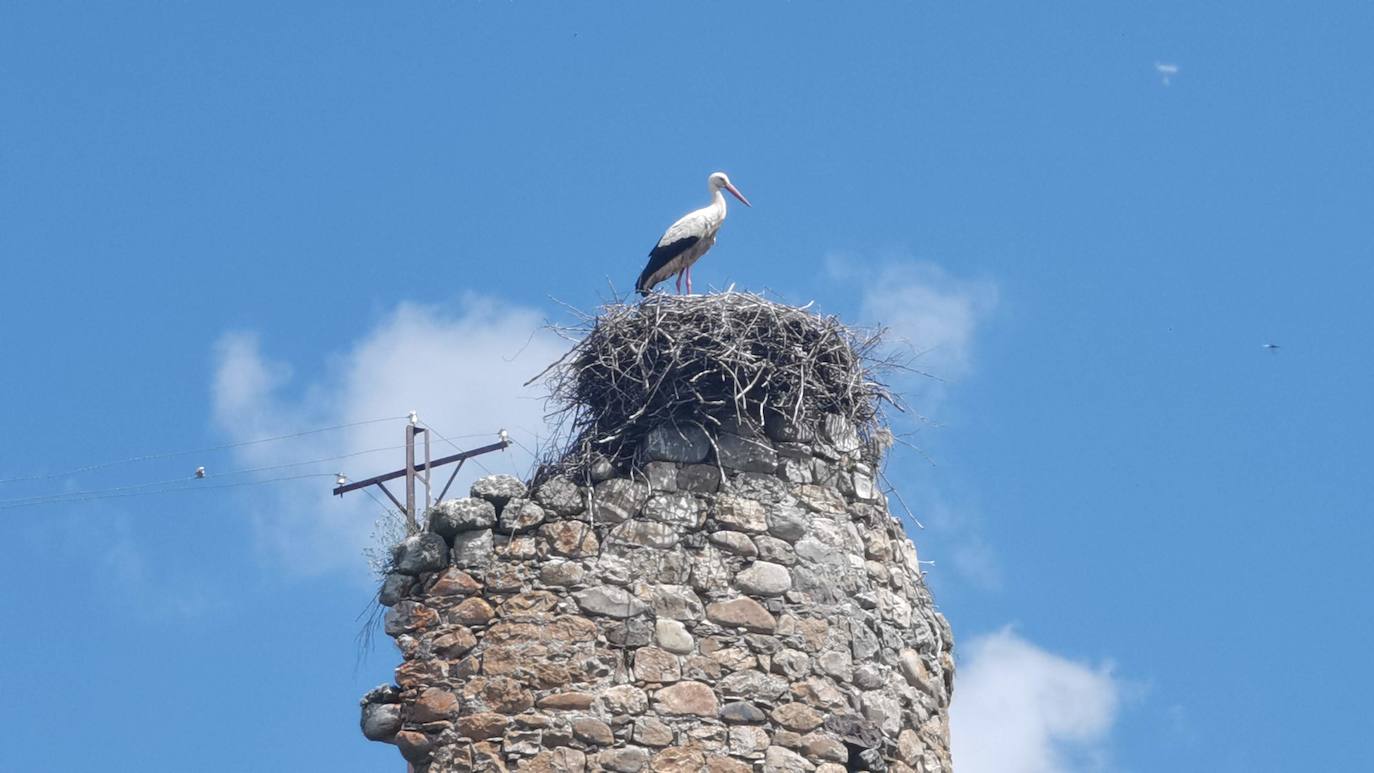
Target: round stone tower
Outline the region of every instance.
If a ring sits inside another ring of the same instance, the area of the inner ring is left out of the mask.
[[[425,530],[399,544],[379,601],[389,607],[384,624],[403,655],[393,684],[376,688],[362,700],[362,730],[369,739],[395,744],[418,773],[505,770],[556,771],[950,771],[947,714],[954,673],[951,630],[924,585],[915,548],[874,482],[882,445],[844,416],[828,412],[792,422],[775,413],[762,422],[721,420],[703,405],[701,421],[688,421],[682,413],[636,436],[632,453],[544,476],[531,488],[509,475],[480,479],[467,498],[445,501],[428,511]]]

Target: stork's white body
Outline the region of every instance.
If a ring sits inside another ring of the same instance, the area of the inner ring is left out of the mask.
[[[723,173],[715,173],[709,178],[708,185],[712,195],[711,203],[682,217],[668,228],[650,253],[650,260],[636,284],[636,290],[645,296],[655,285],[678,273],[678,291],[684,274],[691,294],[690,268],[714,245],[720,227],[727,215],[727,204],[721,189],[729,190],[748,206],[748,201],[734,187]]]
[[[675,243],[696,238],[695,242],[675,255],[649,277],[648,285],[652,286],[675,274],[684,271],[695,263],[714,245],[718,231],[727,214],[727,205],[722,191],[716,190],[710,205],[688,213],[669,227],[656,245],[655,250],[670,249]]]

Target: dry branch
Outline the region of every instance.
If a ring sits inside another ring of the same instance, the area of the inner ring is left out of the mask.
[[[895,398],[879,378],[889,367],[902,367],[879,353],[881,331],[857,331],[832,316],[823,316],[748,293],[728,292],[702,296],[654,295],[639,304],[609,303],[596,316],[579,313],[575,322],[557,331],[576,342],[570,351],[532,380],[543,380],[550,392],[550,423],[559,428],[555,457],[546,460],[544,472],[585,473],[595,461],[604,459],[620,470],[634,465],[643,437],[658,426],[700,423],[712,430],[738,423],[760,431],[772,415],[802,426],[816,426],[825,414],[843,415],[867,438],[880,425],[884,406],[898,407]]]

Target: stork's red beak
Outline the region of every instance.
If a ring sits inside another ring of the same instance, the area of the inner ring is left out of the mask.
[[[747,206],[752,207],[750,203],[738,189],[730,182],[726,181],[723,186],[744,204]]]

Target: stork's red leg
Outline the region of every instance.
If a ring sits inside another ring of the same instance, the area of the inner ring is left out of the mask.
[[[691,268],[690,264],[686,269],[686,278],[687,292],[690,296],[693,292],[692,288],[691,273]]]
[[[676,290],[677,294],[681,294],[682,287],[683,271],[679,271],[676,276]]]

